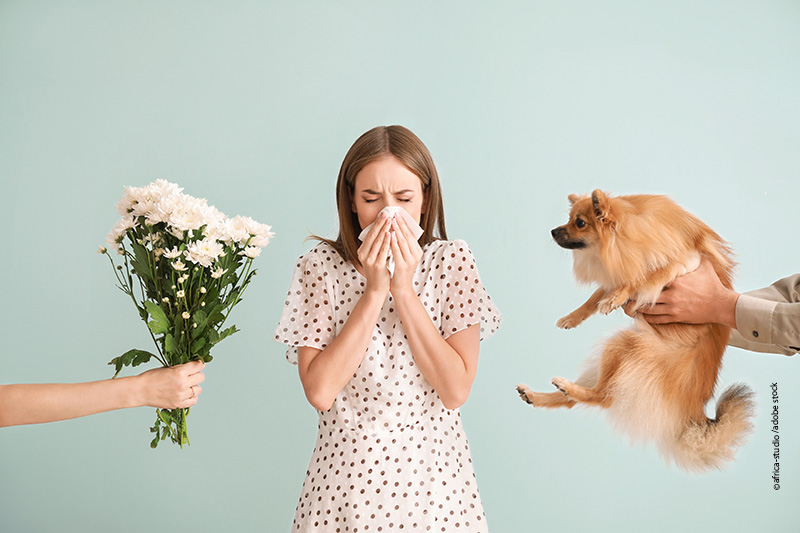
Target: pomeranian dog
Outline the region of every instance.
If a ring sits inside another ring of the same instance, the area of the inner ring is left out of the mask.
[[[708,419],[703,408],[713,394],[731,328],[718,324],[675,324],[653,325],[638,317],[630,328],[620,331],[607,341],[599,355],[587,361],[584,371],[574,383],[560,377],[551,380],[558,391],[547,393],[534,392],[524,385],[517,386],[520,397],[533,406],[547,408],[572,407],[578,404],[599,406],[606,409],[613,423],[634,441],[654,441],[663,457],[686,470],[695,472],[724,467],[752,429],[753,393],[746,385],[736,384],[724,391],[717,404],[715,419]],[[596,283],[600,286],[583,305],[557,322],[559,328],[574,328],[597,311],[606,314],[634,299],[636,309],[655,303],[662,289],[678,276],[697,269],[702,255],[709,260],[724,286],[731,288],[733,264],[731,249],[710,227],[665,196],[637,195],[612,197],[596,189],[590,196],[569,195],[571,209],[569,223],[551,230],[557,244],[574,252],[574,275],[580,283]]]

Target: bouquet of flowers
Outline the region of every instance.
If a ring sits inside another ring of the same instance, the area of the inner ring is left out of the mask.
[[[121,219],[105,239],[121,258],[121,265],[116,265],[108,250],[101,246],[97,251],[109,257],[121,290],[131,298],[155,343],[157,354],[134,348],[109,362],[116,368],[115,378],[124,366],[137,366],[154,358],[164,366],[172,366],[195,360],[211,361],[211,347],[238,331],[234,324],[222,329],[233,307],[238,304],[256,271],[251,264],[273,237],[271,227],[242,216],[228,218],[205,200],[182,194],[183,189],[164,180],[158,180],[143,188],[127,187],[117,206]],[[189,444],[186,421],[188,409],[158,409],[155,425],[149,430],[155,435],[151,443],[152,448],[167,437],[181,446]]]

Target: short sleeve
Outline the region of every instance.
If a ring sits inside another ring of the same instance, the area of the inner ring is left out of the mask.
[[[330,290],[330,281],[328,273],[323,267],[323,263],[313,250],[298,260],[294,272],[281,317],[273,339],[288,345],[286,357],[291,364],[297,364],[297,347],[302,346],[312,347],[322,350],[335,338],[334,315]]]
[[[443,283],[440,330],[444,338],[475,324],[481,324],[480,340],[492,336],[499,327],[502,316],[486,291],[482,283],[471,250],[463,240],[454,240],[443,248],[441,283]]]

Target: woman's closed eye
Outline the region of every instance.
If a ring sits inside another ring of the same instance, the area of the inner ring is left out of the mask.
[[[410,198],[398,198],[397,200],[400,202],[404,202],[408,203],[414,200]],[[377,201],[379,199],[375,198],[370,199],[366,198],[364,200],[365,203],[372,203]]]

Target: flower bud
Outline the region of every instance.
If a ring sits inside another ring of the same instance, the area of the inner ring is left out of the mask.
[[[161,300],[165,303],[169,303],[169,298],[167,297],[165,297]]]
[[[103,254],[107,253],[107,249],[103,246],[99,246],[97,251],[97,253],[102,254]]]
[[[185,293],[184,290],[179,290],[176,295],[179,298],[183,298],[185,297]]]
[[[184,311],[182,314],[182,318],[188,320],[191,316],[189,312]]]
[[[205,307],[206,303],[205,302],[201,302],[201,307]]]
[[[204,294],[208,291],[206,289],[205,287],[201,287],[200,290],[201,293]]]

